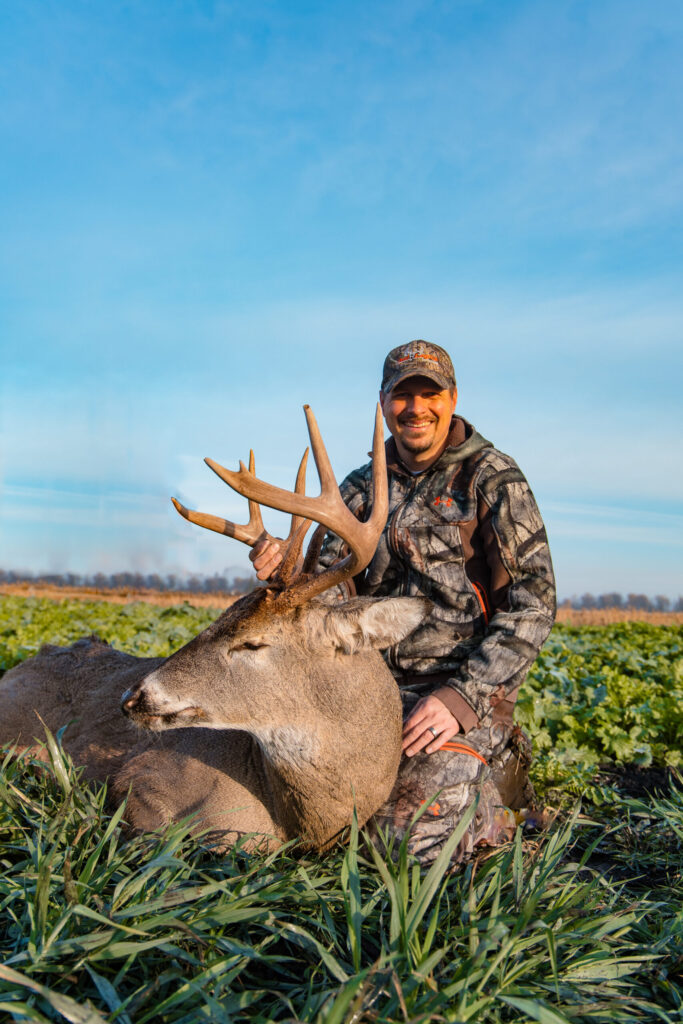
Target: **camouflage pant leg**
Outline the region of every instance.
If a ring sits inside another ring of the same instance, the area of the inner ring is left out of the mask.
[[[396,782],[388,799],[368,825],[375,845],[383,845],[382,833],[395,849],[410,829],[408,848],[425,865],[435,859],[464,814],[478,795],[478,807],[452,857],[452,862],[461,863],[480,845],[497,845],[511,839],[516,825],[515,817],[508,808],[529,801],[528,766],[531,760],[529,740],[519,730],[497,724],[479,727],[466,735],[467,744],[484,757],[487,765],[471,754],[442,750],[430,755],[421,752],[410,758],[402,757]],[[427,808],[418,821],[410,828],[411,819],[427,803]],[[404,700],[404,713],[408,713],[416,701]]]

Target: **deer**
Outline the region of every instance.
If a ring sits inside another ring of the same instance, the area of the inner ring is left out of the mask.
[[[402,711],[398,687],[380,652],[410,634],[428,614],[432,604],[424,598],[340,599],[340,585],[362,571],[372,558],[388,514],[387,477],[381,413],[377,406],[373,443],[373,502],[369,517],[361,523],[344,504],[313,412],[304,406],[308,432],[321,487],[318,498],[305,494],[306,448],[292,492],[264,482],[255,475],[254,454],[234,472],[207,458],[207,466],[248,501],[249,519],[245,526],[187,507],[173,497],[174,508],[188,521],[252,546],[266,534],[261,513],[262,504],[291,514],[289,535],[279,542],[284,556],[275,576],[227,608],[213,623],[168,658],[139,658],[116,650],[94,636],[64,648],[46,645],[37,655],[7,672],[0,682],[0,744],[31,742],[40,719],[53,733],[68,724],[62,738],[64,747],[89,780],[108,780],[114,801],[126,801],[126,819],[133,830],[151,832],[187,818],[221,853],[238,842],[247,850],[270,850],[294,840],[300,848],[322,851],[332,846],[356,816],[362,826],[390,795],[401,757]],[[337,564],[318,570],[321,545],[327,529],[342,537],[348,552]],[[313,522],[318,525],[303,556],[304,538]]]

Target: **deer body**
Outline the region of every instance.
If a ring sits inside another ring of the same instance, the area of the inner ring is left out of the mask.
[[[398,687],[378,652],[410,634],[429,612],[430,602],[416,598],[360,599],[329,604],[314,598],[360,571],[371,559],[388,512],[387,486],[380,410],[376,415],[374,443],[374,504],[368,521],[360,524],[342,502],[313,414],[306,406],[309,432],[323,491],[317,499],[303,494],[305,455],[293,494],[255,478],[253,457],[235,473],[207,460],[222,478],[250,500],[250,521],[245,527],[174,504],[186,519],[253,545],[264,534],[258,501],[292,513],[292,527],[276,579],[232,605],[210,626],[168,659],[140,659],[115,651],[96,639],[79,641],[69,649],[45,648],[37,657],[8,672],[0,684],[0,742],[30,742],[36,731],[36,711],[53,732],[74,719],[65,734],[65,747],[91,778],[111,778],[117,798],[128,796],[127,819],[136,828],[151,830],[193,814],[199,827],[216,833],[224,847],[245,833],[256,833],[251,845],[273,845],[297,837],[310,847],[324,850],[351,821],[354,805],[361,824],[386,800],[395,779],[401,752],[402,715]],[[325,526],[332,529],[349,544],[349,556],[319,574],[315,568]],[[321,524],[301,565],[303,538],[313,518]]]
[[[162,658],[139,658],[114,649],[96,637],[82,638],[67,649],[46,644],[37,655],[6,672],[0,681],[0,745],[15,744],[40,757],[44,756],[44,733],[38,715],[53,734],[68,725],[63,740],[64,748],[76,764],[84,767],[86,777],[94,781],[104,781],[112,776],[130,755],[132,750],[141,739],[140,731],[120,713],[120,698],[123,691],[142,679],[151,670],[164,663]]]
[[[65,649],[52,647],[7,673],[0,684],[0,706],[3,710],[0,743],[29,741],[41,731],[36,711],[53,732],[70,722],[62,743],[91,779],[110,778],[115,799],[128,798],[126,818],[135,829],[152,830],[193,815],[198,828],[210,830],[220,849],[232,844],[239,835],[254,833],[249,846],[272,846],[297,837],[312,848],[325,849],[351,820],[354,805],[362,824],[388,797],[397,772],[401,748],[401,704],[397,686],[378,651],[412,631],[425,614],[429,603],[413,599],[357,600],[335,605],[315,603],[278,610],[270,592],[261,589],[231,606],[215,623],[168,659],[137,659],[90,638]]]

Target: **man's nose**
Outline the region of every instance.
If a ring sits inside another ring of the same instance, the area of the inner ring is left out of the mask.
[[[411,414],[418,415],[426,410],[427,404],[424,398],[419,395],[412,395],[408,400],[407,406],[408,410]]]

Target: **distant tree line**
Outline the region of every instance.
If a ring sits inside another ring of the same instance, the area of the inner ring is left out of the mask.
[[[563,606],[575,609],[630,609],[642,611],[673,612],[683,612],[683,597],[681,596],[675,601],[664,595],[657,595],[651,598],[643,594],[630,593],[625,596],[617,592],[597,595],[586,593],[579,597],[575,596],[563,602]]]
[[[256,584],[255,576],[232,576],[217,574],[209,576],[194,574],[187,575],[122,572],[108,575],[100,572],[92,574],[60,573],[32,573],[0,569],[0,584],[30,582],[57,587],[86,587],[102,590],[150,590],[171,592],[244,594],[254,589]],[[657,595],[651,598],[643,594],[631,593],[624,595],[614,592],[597,595],[587,593],[564,600],[561,605],[575,609],[630,609],[642,611],[673,612],[683,612],[683,595],[674,601],[664,595]]]
[[[231,576],[215,574],[208,576],[196,574],[186,575],[125,572],[106,574],[99,572],[92,574],[62,573],[31,573],[0,569],[0,584],[31,582],[57,587],[86,587],[101,590],[129,590],[133,591],[150,590],[170,592],[244,594],[255,588],[255,576]]]

